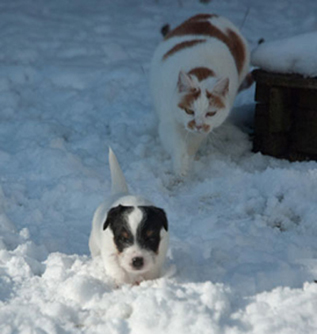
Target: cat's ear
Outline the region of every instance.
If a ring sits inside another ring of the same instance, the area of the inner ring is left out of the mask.
[[[228,93],[229,89],[229,78],[224,78],[219,80],[218,80],[216,84],[213,89],[213,93],[218,94],[216,95],[224,96]]]
[[[179,92],[182,93],[189,92],[197,89],[195,83],[190,76],[183,71],[181,70],[179,73],[178,82],[177,84]]]

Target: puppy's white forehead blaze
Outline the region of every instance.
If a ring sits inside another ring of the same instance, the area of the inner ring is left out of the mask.
[[[134,207],[133,211],[127,216],[127,221],[129,225],[131,231],[134,236],[137,234],[137,229],[139,225],[143,218],[143,213],[139,208],[135,207]]]

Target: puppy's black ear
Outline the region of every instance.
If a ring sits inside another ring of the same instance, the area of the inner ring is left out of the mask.
[[[151,214],[155,215],[157,218],[161,223],[165,230],[168,231],[168,222],[166,214],[164,210],[160,208],[153,206],[151,206],[151,210],[152,212]]]
[[[112,223],[119,219],[118,218],[122,216],[124,212],[125,212],[132,207],[130,207],[125,206],[119,205],[118,206],[111,208],[108,212],[106,221],[104,222],[103,229],[104,230]]]
[[[168,222],[166,214],[164,210],[160,208],[158,208],[160,212],[161,217],[163,226],[164,227],[167,232],[168,230]]]
[[[105,222],[104,221],[103,230],[104,230],[109,226],[110,222],[109,216],[107,216],[107,218]]]

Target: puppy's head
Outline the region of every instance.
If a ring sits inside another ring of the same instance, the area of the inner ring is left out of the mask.
[[[117,251],[119,265],[128,272],[140,273],[141,274],[150,271],[157,265],[163,263],[167,248],[167,238],[168,224],[166,215],[163,209],[152,206],[125,206],[119,205],[109,210],[106,221],[103,226],[104,230],[109,229],[113,235],[113,241]]]

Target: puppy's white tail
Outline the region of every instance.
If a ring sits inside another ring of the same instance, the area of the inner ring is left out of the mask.
[[[111,177],[111,191],[112,195],[123,194],[127,194],[129,193],[125,178],[115,155],[111,148],[109,146],[109,161]]]

